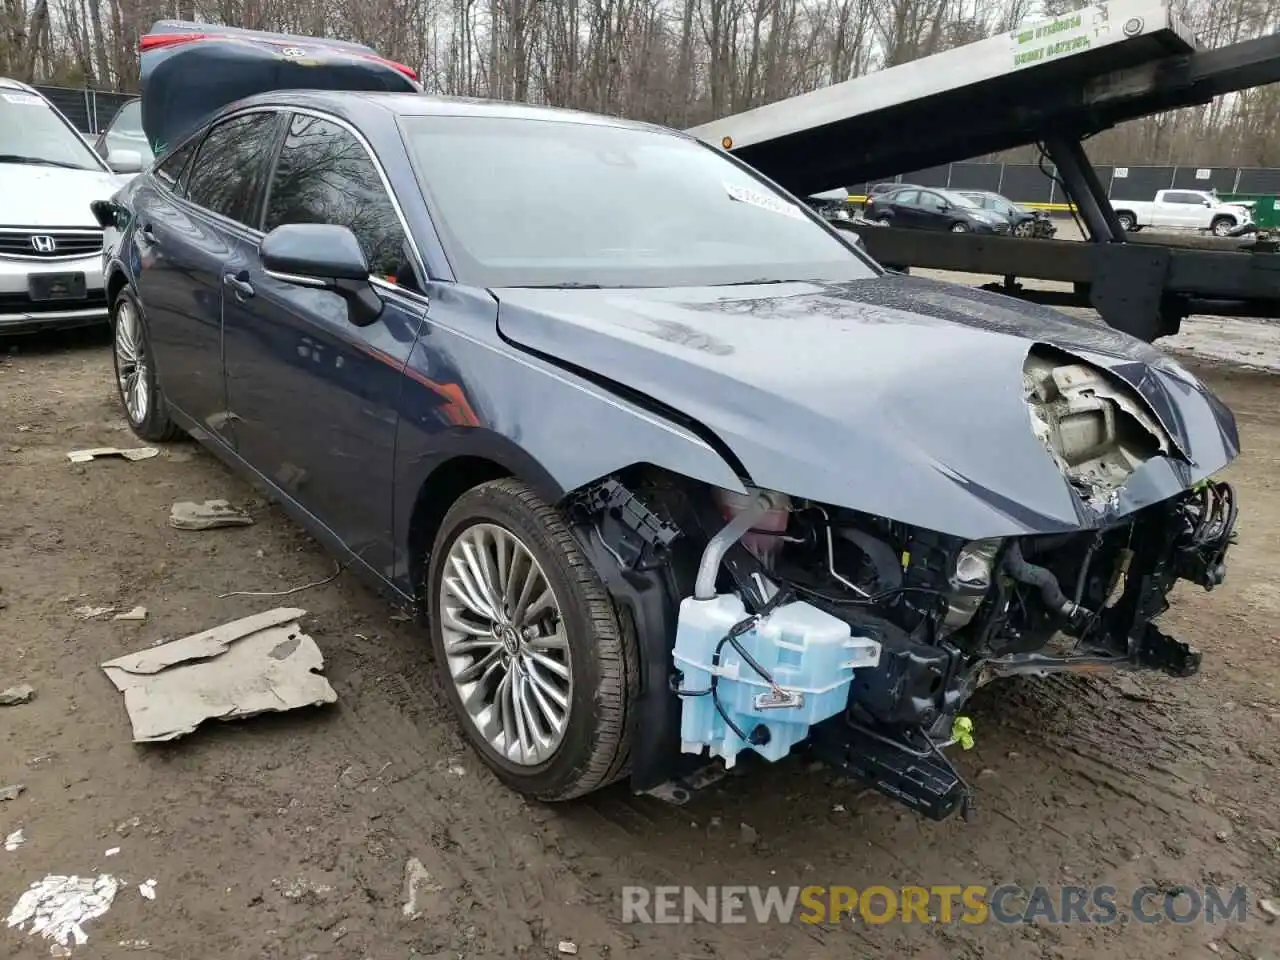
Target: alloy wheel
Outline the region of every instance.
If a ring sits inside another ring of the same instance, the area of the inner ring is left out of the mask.
[[[117,307],[114,341],[116,368],[119,391],[127,413],[132,423],[138,425],[145,421],[149,412],[150,398],[150,374],[141,327],[140,319],[132,304],[126,299],[122,299]]]
[[[440,582],[438,608],[445,658],[465,714],[491,748],[508,762],[522,767],[537,766],[550,760],[562,741],[569,722],[573,677],[567,634],[559,602],[544,571],[527,546],[511,531],[494,523],[477,523],[463,530],[449,548]]]

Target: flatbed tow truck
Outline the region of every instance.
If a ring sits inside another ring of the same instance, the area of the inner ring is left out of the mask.
[[[1177,333],[1183,318],[1195,314],[1280,318],[1280,252],[1274,239],[1260,233],[1239,239],[1143,237],[1126,234],[1082,143],[1090,137],[1121,122],[1172,109],[1211,102],[1215,97],[1280,81],[1280,33],[1215,49],[1201,49],[1191,31],[1163,0],[1109,0],[954,49],[692,128],[689,134],[734,153],[798,197],[1031,144],[1037,145],[1074,205],[1088,243],[918,231],[853,224],[867,251],[883,265],[899,269],[919,267],[1004,277],[996,290],[1055,306],[1093,307],[1107,324],[1148,341]],[[1031,289],[1021,279],[1070,283],[1070,290]]]

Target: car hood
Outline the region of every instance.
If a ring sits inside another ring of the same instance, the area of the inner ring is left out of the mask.
[[[91,202],[110,198],[129,178],[101,171],[69,169],[58,167],[6,163],[0,165],[0,178],[5,186],[0,192],[0,226],[45,227],[85,227],[98,229],[90,209]]]
[[[758,486],[973,539],[1096,527],[1181,491],[1234,460],[1239,448],[1234,416],[1198,380],[1153,347],[1107,328],[993,293],[917,278],[890,275],[839,284],[793,283],[727,287],[626,290],[497,289],[500,332],[510,343],[693,420],[712,434]],[[1117,494],[1100,504],[1088,502],[1072,487],[1034,434],[1024,392],[1023,362],[1037,343],[1054,347],[1109,373],[1169,433],[1173,447],[1140,465]]]

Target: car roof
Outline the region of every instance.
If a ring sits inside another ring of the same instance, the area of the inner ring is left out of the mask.
[[[0,87],[18,90],[36,95],[41,96],[37,90],[29,85],[20,81],[10,78],[0,76]]]
[[[660,132],[693,139],[680,131],[658,125],[564,108],[473,98],[440,96],[416,93],[400,92],[315,90],[311,91],[288,90],[267,92],[253,95],[228,106],[227,110],[256,105],[311,108],[354,117],[371,106],[383,109],[398,117],[431,116],[466,116],[521,120],[539,120]]]

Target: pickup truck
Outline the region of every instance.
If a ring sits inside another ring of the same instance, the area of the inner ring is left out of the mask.
[[[1157,192],[1153,201],[1112,201],[1117,217],[1126,232],[1136,232],[1146,227],[1203,230],[1207,230],[1218,236],[1227,236],[1235,229],[1251,222],[1251,211],[1247,205],[1220,202],[1214,193],[1208,191],[1165,189]]]

